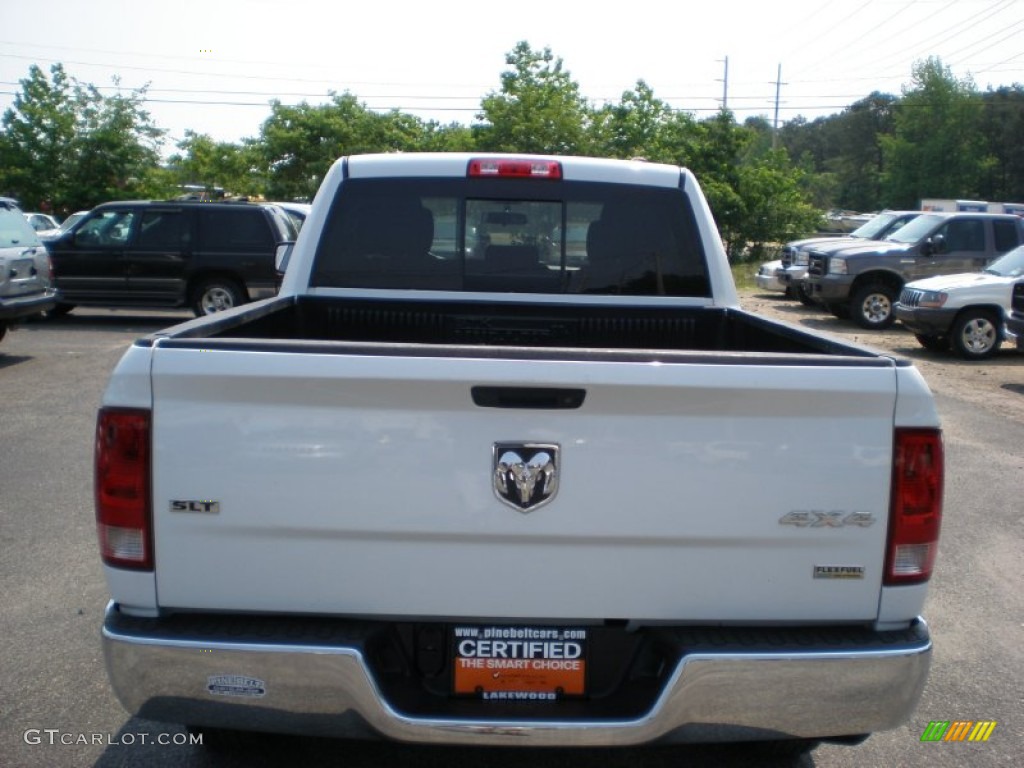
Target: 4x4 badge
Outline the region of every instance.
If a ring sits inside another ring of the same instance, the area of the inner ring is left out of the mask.
[[[821,510],[799,510],[787,513],[779,519],[779,524],[801,527],[828,528],[839,528],[848,526],[869,527],[876,521],[871,512],[848,512],[844,510],[825,511]]]
[[[523,513],[530,512],[551,501],[558,489],[560,446],[555,444],[503,442],[494,444],[492,450],[492,481],[494,492],[499,500]]]

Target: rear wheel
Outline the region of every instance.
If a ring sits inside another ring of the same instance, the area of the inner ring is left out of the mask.
[[[1001,343],[1001,336],[997,319],[991,312],[980,310],[967,310],[958,317],[954,324],[951,338],[954,351],[963,358],[977,360],[990,358],[997,353]]]
[[[920,344],[927,350],[937,352],[945,352],[949,350],[950,345],[948,337],[942,336],[935,336],[920,334],[916,334],[915,337]]]
[[[213,277],[201,280],[196,286],[192,294],[192,308],[196,316],[203,316],[230,309],[245,303],[246,299],[244,292],[240,285],[230,278]]]
[[[852,320],[861,327],[870,330],[882,330],[892,325],[895,320],[893,309],[897,292],[890,286],[883,283],[868,283],[856,289],[851,297],[850,308],[850,315]]]

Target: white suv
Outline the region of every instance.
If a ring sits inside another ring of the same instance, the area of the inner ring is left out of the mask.
[[[15,201],[9,198],[0,198],[0,340],[5,334],[9,324],[22,318],[52,309],[56,303],[56,292],[53,286],[49,256],[33,229],[24,218]]]
[[[981,272],[938,276],[908,283],[903,289],[894,310],[896,317],[915,334],[918,341],[929,350],[944,351],[950,348],[962,357],[969,359],[984,359],[995,355],[1003,340],[1012,340],[1004,324],[1010,313],[1013,284],[1024,275],[1024,246],[1020,246],[999,258]]]

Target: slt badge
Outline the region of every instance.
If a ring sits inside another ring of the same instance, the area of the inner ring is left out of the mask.
[[[558,484],[560,446],[556,444],[502,442],[492,444],[492,483],[495,494],[500,501],[523,513],[530,512],[551,501],[557,492]]]

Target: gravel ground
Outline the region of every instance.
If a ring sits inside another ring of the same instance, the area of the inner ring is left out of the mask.
[[[995,358],[980,362],[965,361],[949,353],[930,352],[921,347],[912,334],[897,323],[886,331],[878,332],[861,329],[850,321],[838,319],[823,310],[806,307],[797,302],[772,293],[740,291],[741,304],[746,310],[804,328],[832,335],[844,340],[875,348],[881,352],[912,360],[936,395],[953,395],[1019,423],[1024,423],[1024,352],[1017,351],[1012,344],[1004,344]]]

